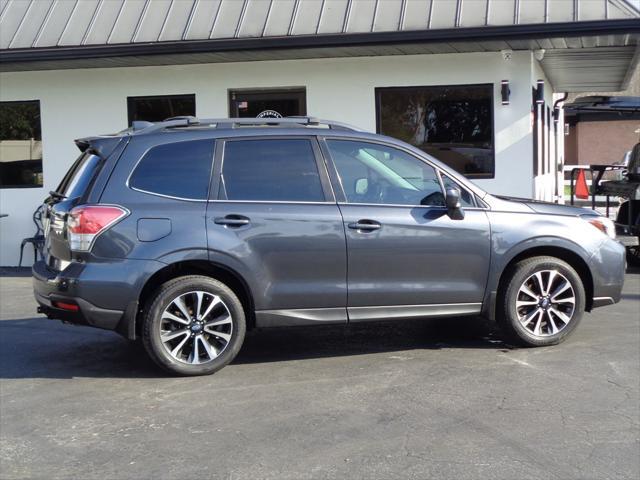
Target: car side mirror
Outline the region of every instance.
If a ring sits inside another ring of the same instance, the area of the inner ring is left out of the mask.
[[[368,179],[366,178],[360,178],[355,181],[355,193],[359,195],[365,195],[368,191]]]
[[[455,220],[460,220],[464,218],[464,212],[461,206],[460,197],[460,191],[456,188],[450,188],[446,190],[445,203],[449,217]]]

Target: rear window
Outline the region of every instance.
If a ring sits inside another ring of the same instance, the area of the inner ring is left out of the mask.
[[[323,202],[325,199],[316,163],[315,155],[310,141],[306,139],[270,139],[266,140],[250,140],[228,141],[225,146],[222,176],[223,184],[222,197],[230,200]]]
[[[100,168],[102,161],[100,157],[89,152],[85,152],[78,158],[63,179],[61,183],[56,191],[61,194],[71,199],[83,196],[91,182],[97,174]]]
[[[129,181],[130,187],[144,192],[191,200],[206,200],[208,192],[213,155],[214,144],[213,140],[195,140],[161,145],[151,148],[142,158],[133,172]]]

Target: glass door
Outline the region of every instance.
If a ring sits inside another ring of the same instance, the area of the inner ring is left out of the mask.
[[[306,115],[306,90],[299,88],[294,89],[260,90],[229,90],[229,107],[230,117],[235,118],[280,118],[290,116],[302,116]]]

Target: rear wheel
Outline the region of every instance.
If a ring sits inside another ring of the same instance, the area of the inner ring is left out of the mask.
[[[570,265],[556,257],[533,257],[519,262],[506,273],[508,280],[501,290],[498,298],[497,313],[497,320],[507,339],[512,343],[525,346],[546,346],[560,343],[576,328],[582,317],[585,306],[585,291],[580,277]]]
[[[245,316],[241,303],[232,290],[219,281],[203,276],[185,276],[170,281],[161,286],[150,301],[144,315],[143,332],[143,342],[146,350],[152,359],[163,368],[179,375],[204,375],[214,373],[232,361],[237,354],[243,342],[246,328]]]

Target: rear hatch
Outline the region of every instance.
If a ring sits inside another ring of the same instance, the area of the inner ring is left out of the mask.
[[[75,141],[82,153],[75,161],[56,190],[50,192],[50,196],[45,199],[45,214],[43,218],[43,226],[45,237],[44,258],[49,268],[58,271],[63,270],[70,263],[72,256],[67,229],[67,223],[68,213],[75,207],[88,201],[89,194],[105,164],[108,157],[114,150],[122,138],[111,137],[105,146],[103,141],[99,146],[91,139],[86,139]],[[101,140],[106,137],[96,137]]]

